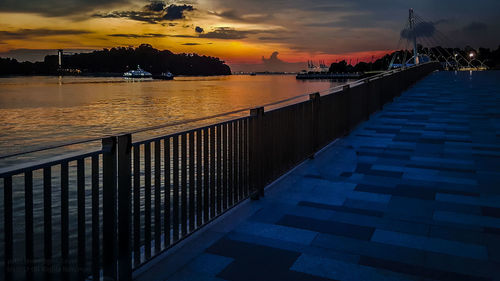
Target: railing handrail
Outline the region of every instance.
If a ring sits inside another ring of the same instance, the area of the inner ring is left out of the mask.
[[[14,165],[9,167],[0,168],[0,178],[5,176],[14,175],[22,173],[26,171],[35,170],[48,166],[51,166],[65,162],[68,162],[92,156],[101,153],[102,149],[91,149],[89,150],[72,152],[61,155],[51,157],[47,159],[40,160],[36,160]]]
[[[17,156],[25,155],[50,150],[65,147],[100,141],[104,138],[127,134],[134,134],[157,130],[177,126],[198,122],[231,115],[247,111],[254,108],[261,107],[267,107],[276,105],[309,96],[312,92],[310,93],[302,94],[262,105],[243,108],[227,112],[207,116],[168,123],[147,127],[131,131],[122,132],[114,134],[72,141],[33,149],[25,151],[21,151],[3,155],[0,155],[0,159],[5,159]],[[400,68],[387,71],[368,77],[330,88],[317,92],[323,94],[332,94],[341,91],[344,86],[348,85],[352,88],[371,80],[394,74],[398,72],[433,62],[428,62],[417,65],[411,66],[404,68]],[[24,167],[28,167],[34,163],[31,161],[20,165]],[[5,170],[9,168],[4,168],[0,170],[0,176],[6,173],[2,170]],[[154,138],[156,139],[160,139],[169,135],[165,135]],[[218,123],[208,125],[205,127],[210,127]],[[180,133],[178,132],[171,134],[174,135]],[[231,121],[230,119],[221,122]],[[199,127],[192,130],[200,129]]]

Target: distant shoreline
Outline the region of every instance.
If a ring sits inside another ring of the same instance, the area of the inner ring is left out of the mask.
[[[84,77],[107,78],[124,78],[123,73],[88,73],[84,74],[20,74],[4,75],[0,75],[0,78],[19,77]],[[214,74],[212,75],[178,75],[174,77],[208,77],[225,76],[229,76],[234,74]]]

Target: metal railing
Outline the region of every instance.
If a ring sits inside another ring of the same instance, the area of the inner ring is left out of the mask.
[[[3,248],[0,255],[3,260],[2,270],[6,280],[37,279],[43,277],[49,279],[85,279],[91,276],[93,280],[131,280],[133,271],[249,197],[256,199],[264,193],[263,188],[337,138],[344,135],[415,82],[440,66],[434,62],[399,70],[394,70],[329,90],[327,94],[313,93],[308,100],[267,111],[262,107],[251,109],[248,116],[191,130],[133,142],[131,133],[103,138],[101,149],[0,169],[0,176],[3,180],[3,220],[0,224],[3,228],[0,232]]]

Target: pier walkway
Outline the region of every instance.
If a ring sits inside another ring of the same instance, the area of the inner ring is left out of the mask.
[[[266,196],[257,201],[247,201],[134,273],[136,280],[496,280],[500,279],[500,74],[496,72],[461,73],[435,72],[407,91],[344,138],[337,141],[266,189]]]

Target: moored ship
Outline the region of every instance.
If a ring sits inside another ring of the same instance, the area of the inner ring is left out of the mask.
[[[124,73],[123,76],[126,78],[151,78],[152,76],[152,74],[140,68],[140,67],[138,64],[137,70],[132,70]]]
[[[165,72],[158,75],[153,75],[154,80],[155,79],[166,80],[172,80],[174,79],[174,75],[170,72]]]

